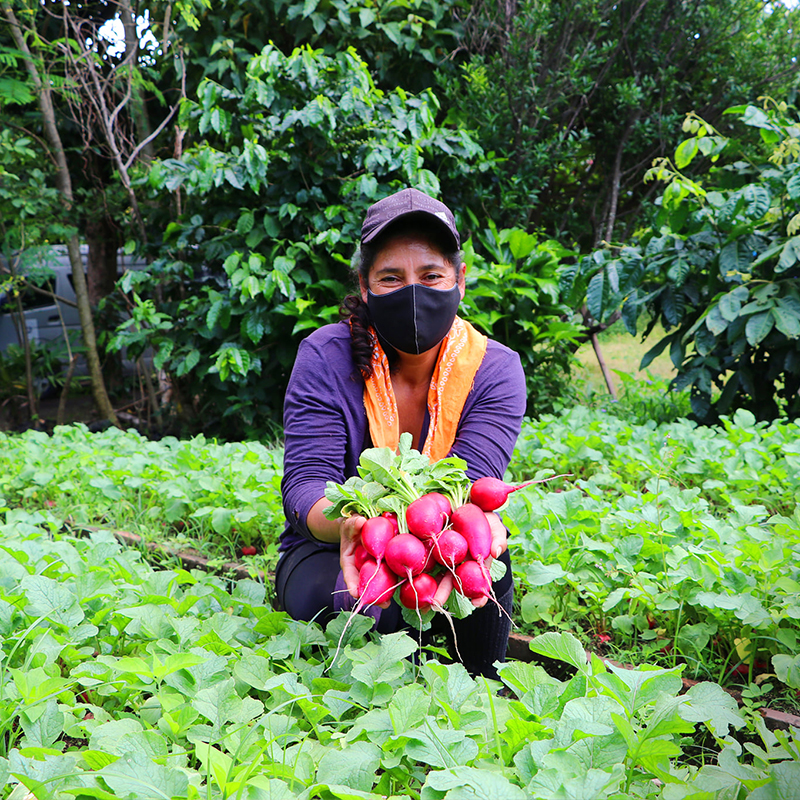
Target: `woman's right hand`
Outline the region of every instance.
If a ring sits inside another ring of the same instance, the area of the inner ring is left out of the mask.
[[[353,598],[358,598],[359,571],[356,566],[355,553],[357,548],[361,541],[361,530],[366,521],[365,517],[357,515],[346,517],[339,519],[340,545],[340,563],[346,587]]]

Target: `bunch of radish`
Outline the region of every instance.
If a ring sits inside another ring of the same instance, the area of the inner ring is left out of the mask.
[[[331,518],[359,514],[367,519],[361,530],[361,540],[356,550],[356,565],[359,570],[358,600],[354,610],[358,612],[373,604],[382,604],[395,597],[400,604],[408,621],[417,623],[421,629],[428,627],[434,611],[462,618],[474,610],[473,600],[489,598],[505,613],[493,594],[492,583],[505,574],[505,564],[491,558],[492,532],[487,513],[502,508],[511,493],[534,482],[511,486],[493,477],[480,478],[472,484],[466,474],[466,463],[457,458],[446,458],[434,463],[410,447],[411,437],[403,434],[397,454],[386,448],[373,448],[362,453],[358,475],[341,484],[329,483],[325,495],[333,504],[324,512]],[[455,590],[445,599],[435,600],[440,582],[447,575]]]

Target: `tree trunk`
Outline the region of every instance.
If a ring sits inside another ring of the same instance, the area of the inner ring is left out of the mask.
[[[20,328],[19,332],[20,338],[23,348],[25,362],[26,388],[28,397],[29,411],[29,419],[34,421],[38,416],[37,395],[34,385],[31,347],[25,322],[24,310],[19,295],[16,299],[17,310],[20,321]]]
[[[132,117],[139,141],[144,142],[140,154],[143,161],[147,164],[151,163],[155,155],[152,143],[148,140],[152,133],[152,129],[143,92],[138,81],[133,81],[131,96]],[[135,70],[138,56],[139,42],[136,27],[136,19],[129,0],[120,0],[120,17],[123,23],[125,39],[125,62],[129,70]]]
[[[591,342],[602,374],[609,392],[613,400],[617,400],[617,394],[611,373],[607,366],[601,350],[599,340],[596,333],[592,333],[591,338]]]
[[[24,55],[26,68],[35,86],[44,123],[46,137],[57,165],[56,182],[66,208],[72,208],[74,201],[71,179],[62,142],[57,126],[49,83],[42,81],[36,62],[22,33],[22,29],[12,9],[7,3],[2,3],[2,10],[8,22],[17,47]],[[94,398],[99,414],[118,426],[118,421],[107,393],[101,369],[87,283],[78,238],[76,233],[67,242],[74,286]]]
[[[619,202],[623,153],[632,131],[641,116],[641,108],[637,108],[631,111],[625,130],[618,144],[615,155],[611,180],[611,188],[608,211],[605,221],[605,241],[612,242]]]
[[[92,306],[96,306],[99,301],[113,292],[117,278],[117,252],[119,245],[119,239],[116,227],[113,222],[106,216],[100,216],[88,220],[86,226],[86,239],[88,246],[87,273],[89,298]]]

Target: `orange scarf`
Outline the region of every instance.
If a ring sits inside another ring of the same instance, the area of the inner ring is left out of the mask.
[[[449,332],[441,344],[439,354],[427,395],[427,403],[430,419],[428,435],[421,451],[434,462],[447,456],[451,450],[465,402],[486,351],[488,338],[468,323],[457,316]],[[373,329],[372,376],[365,382],[364,401],[373,447],[390,447],[394,451],[399,443],[399,416],[387,358]]]

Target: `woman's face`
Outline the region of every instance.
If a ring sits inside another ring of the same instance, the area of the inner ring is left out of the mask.
[[[418,283],[436,289],[447,290],[458,284],[462,299],[465,293],[465,264],[457,271],[445,259],[441,252],[425,237],[412,234],[399,234],[389,238],[378,254],[370,270],[367,282],[361,279],[361,292],[363,301],[367,302],[367,289],[374,294],[386,294],[414,283]]]

